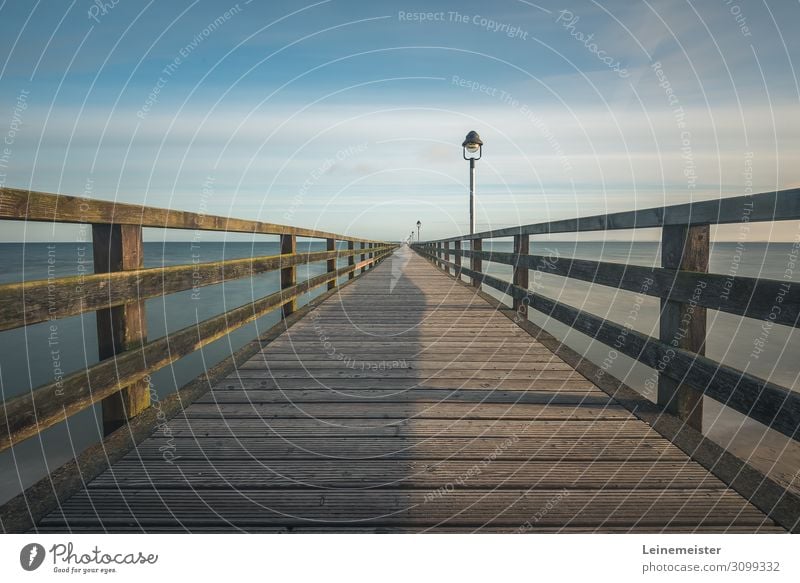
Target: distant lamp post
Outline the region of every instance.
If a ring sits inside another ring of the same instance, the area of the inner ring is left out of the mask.
[[[475,230],[475,161],[480,159],[482,154],[482,147],[483,143],[478,133],[473,130],[468,133],[462,144],[464,159],[470,161],[470,235],[474,234]]]
[[[421,221],[418,220],[416,224],[418,239],[417,237],[418,244],[420,241],[420,237]],[[413,237],[413,233],[412,231],[412,235]]]

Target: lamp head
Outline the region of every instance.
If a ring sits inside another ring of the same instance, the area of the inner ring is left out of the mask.
[[[482,152],[482,147],[483,143],[478,133],[473,130],[468,133],[465,139],[462,143],[464,159],[480,159]],[[467,153],[472,154],[477,154],[477,156],[472,155],[468,157]]]

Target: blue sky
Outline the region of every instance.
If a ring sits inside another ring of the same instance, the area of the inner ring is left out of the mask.
[[[487,2],[248,2],[93,0],[30,2],[0,1],[0,129],[7,149],[0,173],[2,185],[308,226],[378,238],[400,239],[420,219],[429,238],[468,230],[467,168],[459,144],[468,130],[479,130],[486,144],[478,169],[478,229],[800,186],[800,128],[796,23],[800,21],[800,2],[702,1],[529,2],[518,0]],[[4,223],[0,240],[69,239],[71,230]],[[794,239],[798,230],[796,224],[753,228],[752,238]]]

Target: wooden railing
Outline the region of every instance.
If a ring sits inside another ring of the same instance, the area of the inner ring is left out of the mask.
[[[99,363],[5,401],[0,416],[0,452],[32,436],[101,400],[104,432],[108,435],[150,408],[150,394],[146,379],[150,374],[278,308],[285,319],[297,309],[297,299],[321,285],[335,291],[339,277],[353,278],[384,259],[397,245],[331,233],[275,224],[5,188],[0,190],[0,219],[13,220],[92,224],[94,274],[0,285],[0,331],[93,311],[97,312]],[[147,340],[145,310],[146,299],[253,276],[280,269],[280,290],[151,342]],[[280,236],[280,255],[144,269],[143,227],[218,231]],[[296,266],[326,261],[327,272],[298,283]],[[297,253],[297,236],[327,240],[326,251]],[[348,258],[348,266],[337,268],[338,258]],[[337,249],[337,241],[347,242],[347,249]]]
[[[529,307],[577,330],[658,371],[657,403],[696,429],[701,430],[703,394],[793,439],[800,439],[800,393],[705,357],[707,308],[796,328],[800,319],[800,283],[795,282],[708,273],[709,255],[709,226],[734,223],[800,220],[800,189],[738,197],[520,226],[420,243],[412,247],[442,268],[469,279],[475,287],[486,285],[512,297],[514,309],[526,320]],[[657,339],[527,289],[530,269],[660,298],[660,331]],[[661,268],[655,268],[588,260],[553,258],[530,253],[530,235],[661,227]],[[486,274],[482,269],[483,260],[513,267],[512,282]],[[513,252],[483,251],[483,240],[513,237]],[[463,266],[462,257],[471,259],[470,268]],[[471,242],[470,249],[462,248],[465,241]]]

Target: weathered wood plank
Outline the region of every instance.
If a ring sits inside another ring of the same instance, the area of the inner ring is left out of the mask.
[[[790,220],[800,220],[800,188],[668,206],[629,211],[497,229],[485,232],[442,239],[440,242],[511,237],[517,235],[533,235],[608,230],[651,228],[668,225],[733,224],[745,222],[766,222]]]
[[[662,527],[747,525],[754,527],[772,524],[740,497],[727,490],[666,490],[636,491],[572,490],[565,495],[563,490],[468,490],[437,496],[436,492],[356,489],[321,492],[317,490],[250,490],[239,493],[225,488],[214,490],[183,490],[156,492],[147,490],[116,491],[112,490],[81,492],[42,522],[43,526],[68,525],[91,525],[108,528],[135,525],[167,525],[181,529],[215,525],[248,529],[255,526],[323,525],[345,527],[361,525],[485,527],[494,526],[524,527],[527,522],[534,521],[539,526],[625,527],[642,530],[657,530]],[[548,502],[554,507],[537,521]]]
[[[98,354],[100,360],[106,360],[126,351],[139,349],[146,341],[146,326],[145,301],[137,294],[131,294],[125,304],[98,311],[96,315]],[[92,230],[94,273],[123,271],[141,269],[144,264],[144,253],[141,227],[134,225],[93,225]],[[104,436],[110,434],[150,406],[150,387],[146,379],[139,379],[102,400],[102,419]],[[138,366],[146,367],[146,362],[140,362]]]
[[[2,187],[0,191],[0,219],[39,221],[54,223],[113,224],[126,224],[144,227],[183,229],[250,233],[255,234],[292,235],[304,237],[350,239],[356,241],[372,241],[317,230],[235,218],[225,217],[131,204]]]

